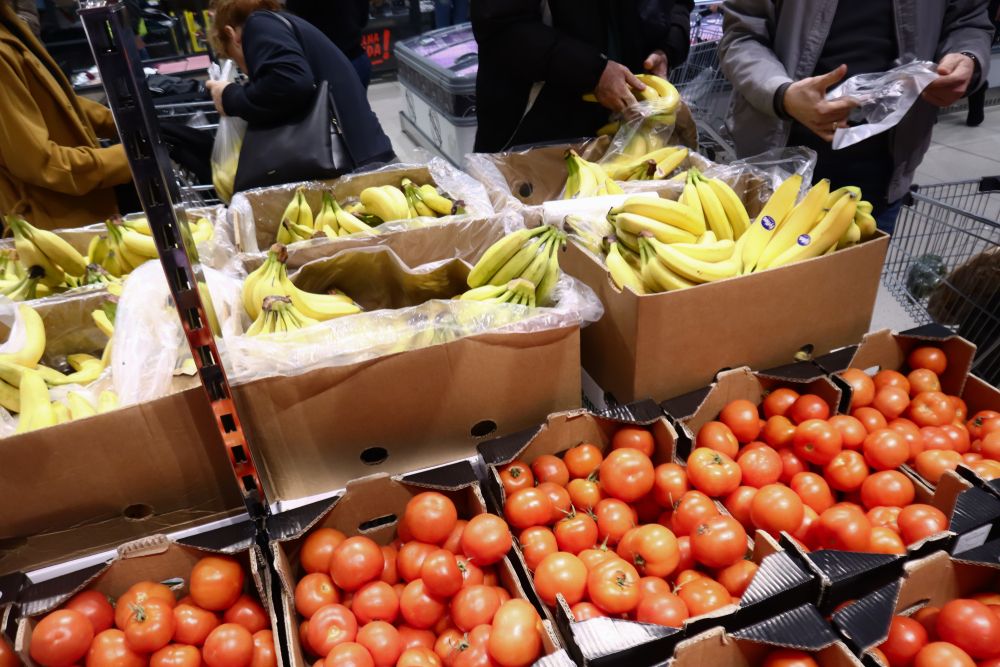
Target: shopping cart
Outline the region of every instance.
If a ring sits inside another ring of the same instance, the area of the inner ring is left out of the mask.
[[[978,346],[972,371],[994,385],[1000,383],[1000,221],[1000,176],[952,183],[915,187],[900,213],[890,245],[883,275],[883,282],[908,313],[921,324],[935,322],[944,325]]]
[[[219,116],[212,101],[205,101],[195,97],[181,101],[172,100],[155,102],[156,115],[162,126],[164,121],[184,125],[189,128],[214,134],[218,127]],[[200,178],[197,173],[174,161],[174,173],[178,181],[182,202],[189,206],[203,206],[221,203],[210,180],[210,174],[203,174]]]

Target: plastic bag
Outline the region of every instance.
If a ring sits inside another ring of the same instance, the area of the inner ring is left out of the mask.
[[[663,103],[653,100],[632,105],[623,112],[619,120],[612,123],[611,128],[617,123],[618,127],[607,150],[599,162],[603,165],[613,165],[622,162],[632,162],[670,145],[684,143],[673,136],[683,104],[673,108],[664,108]],[[695,142],[690,147],[697,147]],[[622,178],[616,180],[629,180]]]
[[[836,129],[832,145],[834,150],[845,148],[892,128],[899,123],[918,99],[925,88],[938,77],[936,64],[925,61],[914,61],[899,66],[889,71],[857,75],[827,93],[827,101],[846,97],[856,100],[859,105],[849,114],[849,127]]]
[[[235,176],[238,166],[240,152],[247,125],[244,119],[222,115],[220,119],[212,151],[211,160],[214,187],[220,199],[228,204],[232,200]],[[236,67],[232,60],[224,60],[221,67],[215,63],[210,66],[209,73],[211,80],[216,81],[235,82]]]

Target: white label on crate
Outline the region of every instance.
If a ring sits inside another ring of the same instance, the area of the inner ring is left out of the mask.
[[[985,543],[992,527],[992,524],[988,524],[962,535],[958,538],[952,551],[953,554],[959,555],[965,552],[980,546]]]

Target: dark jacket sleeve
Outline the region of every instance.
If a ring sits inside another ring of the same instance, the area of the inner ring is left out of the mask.
[[[694,0],[675,0],[672,5],[669,30],[660,48],[666,53],[670,69],[681,65],[687,58],[690,48],[690,29],[691,13],[694,7]]]
[[[608,59],[596,48],[543,23],[539,0],[474,0],[471,4],[471,17],[473,29],[482,56],[494,60],[502,59],[508,72],[521,73],[535,81],[555,81],[562,87],[582,94],[596,87]]]
[[[223,107],[227,115],[240,117],[251,123],[267,123],[282,119],[300,110],[313,99],[316,80],[294,31],[277,17],[265,11],[251,14],[244,27],[243,34],[244,55],[249,69],[249,82],[242,86],[236,85],[226,86],[223,95]]]

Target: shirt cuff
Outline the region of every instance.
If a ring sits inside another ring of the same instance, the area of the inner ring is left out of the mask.
[[[776,116],[782,120],[787,121],[793,120],[787,112],[784,105],[784,98],[787,91],[792,82],[785,82],[776,89],[773,99],[773,109]]]

